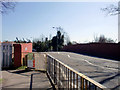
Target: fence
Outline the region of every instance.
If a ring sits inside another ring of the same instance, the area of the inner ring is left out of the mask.
[[[120,44],[116,43],[88,43],[84,44],[78,44],[65,46],[63,47],[63,51],[72,52],[84,54],[89,55],[100,57],[107,58],[111,59],[120,60],[119,54],[120,52]]]
[[[47,73],[54,83],[56,86],[57,84],[58,89],[66,89],[70,90],[68,89],[72,90],[70,89],[85,90],[101,90],[106,89],[106,87],[95,81],[84,75],[83,74],[76,71],[70,67],[66,65],[60,61],[56,59],[48,54],[46,55],[47,57]]]

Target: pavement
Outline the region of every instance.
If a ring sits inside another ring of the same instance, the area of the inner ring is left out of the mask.
[[[100,58],[96,57],[93,57],[85,55],[78,54],[74,53],[66,52],[49,52],[46,54],[49,54],[55,58],[61,61],[65,64],[66,64],[75,70],[79,72],[84,74],[85,75],[102,84],[105,86],[114,90],[120,90],[120,73],[117,71],[120,70],[119,64],[120,62],[118,61],[107,59]]]
[[[33,81],[32,86],[33,90],[36,89],[42,89],[47,90],[45,89],[52,90],[52,87],[50,82],[49,81],[48,76],[47,78],[46,73],[35,71],[18,70],[7,70],[1,71],[2,73],[2,77],[3,79],[2,84],[2,88],[3,90],[6,89],[4,90],[9,89],[7,90],[12,89],[10,90],[14,89],[12,90],[17,89],[15,90],[19,89],[23,89],[22,90],[24,89],[27,90],[25,89],[29,90],[30,87],[31,75],[32,74],[34,73],[35,75],[33,75]],[[37,74],[35,74],[36,72]]]

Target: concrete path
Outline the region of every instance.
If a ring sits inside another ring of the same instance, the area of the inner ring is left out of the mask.
[[[45,71],[46,69],[46,63],[45,65],[46,61],[45,58],[46,60],[45,56],[46,57],[44,53],[34,53],[35,57],[35,69],[38,70]]]
[[[7,88],[11,89],[9,88],[13,89],[11,88],[16,89],[14,88],[18,89],[17,88],[25,89],[29,90],[30,86],[31,74],[34,73],[39,73],[37,75],[33,75],[33,85],[32,83],[33,88],[38,88],[36,89],[40,88],[39,89],[41,88],[46,90],[47,89],[53,90],[52,89],[51,83],[50,83],[48,78],[47,78],[46,74],[41,72],[35,71],[30,71],[20,70],[22,71],[18,70],[9,70],[7,71],[2,71],[2,77],[3,79],[2,84],[2,88],[6,88],[9,89]]]

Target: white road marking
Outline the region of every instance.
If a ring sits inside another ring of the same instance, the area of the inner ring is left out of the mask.
[[[98,65],[96,65],[92,63],[88,62],[90,61],[84,60],[85,61],[89,64],[95,66],[101,67],[102,68],[114,70],[118,70],[119,69],[110,68]]]
[[[46,57],[45,53],[44,55],[43,53],[44,57]]]
[[[101,61],[106,61],[111,62],[118,63],[118,61],[115,61],[107,59],[101,59]],[[86,56],[92,59],[93,57]],[[60,55],[66,55],[64,54],[60,53],[62,54]],[[71,54],[71,53],[70,52],[70,54]],[[82,54],[82,56],[83,56],[83,55]],[[73,56],[73,58],[74,58],[74,57]]]
[[[70,59],[70,55],[66,55],[69,57]]]
[[[86,62],[91,65],[96,66],[101,68],[114,70],[118,70],[118,69],[106,67],[98,65],[92,63],[87,60],[83,59],[82,58],[81,61],[82,60]],[[80,60],[81,59],[78,58],[70,57],[72,56],[68,55],[66,56],[73,59],[77,59]],[[112,62],[118,62],[116,61],[111,61]],[[110,61],[110,60],[104,60],[106,61]],[[62,53],[61,55],[63,55]]]
[[[72,57],[71,56],[67,54],[67,57],[73,59],[78,60],[82,60],[86,62],[91,65],[96,66],[101,68],[114,70],[118,70],[119,69],[111,68],[107,67],[98,65],[92,63],[87,60],[78,58]],[[118,61],[106,60],[105,61],[117,62]],[[65,57],[65,54],[60,53],[60,55],[64,55]],[[102,60],[102,59],[101,58],[101,60]]]

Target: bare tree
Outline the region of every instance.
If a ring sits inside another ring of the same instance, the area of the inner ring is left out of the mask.
[[[0,14],[6,13],[12,10],[13,12],[14,10],[14,9],[16,5],[16,4],[15,0],[0,0]]]
[[[96,34],[94,37],[94,42],[103,43],[115,43],[115,41],[114,40],[110,38],[106,38],[104,35],[100,35],[99,38]]]
[[[120,29],[119,31],[120,27],[120,0],[118,2],[118,6],[116,6],[112,4],[105,8],[100,9],[108,14],[106,15],[118,15],[118,42],[120,42]],[[113,42],[114,41],[109,39],[109,42]]]
[[[103,11],[104,11],[109,15],[116,15],[120,14],[120,0],[118,3],[118,6],[116,6],[112,4],[105,8],[100,9]]]

